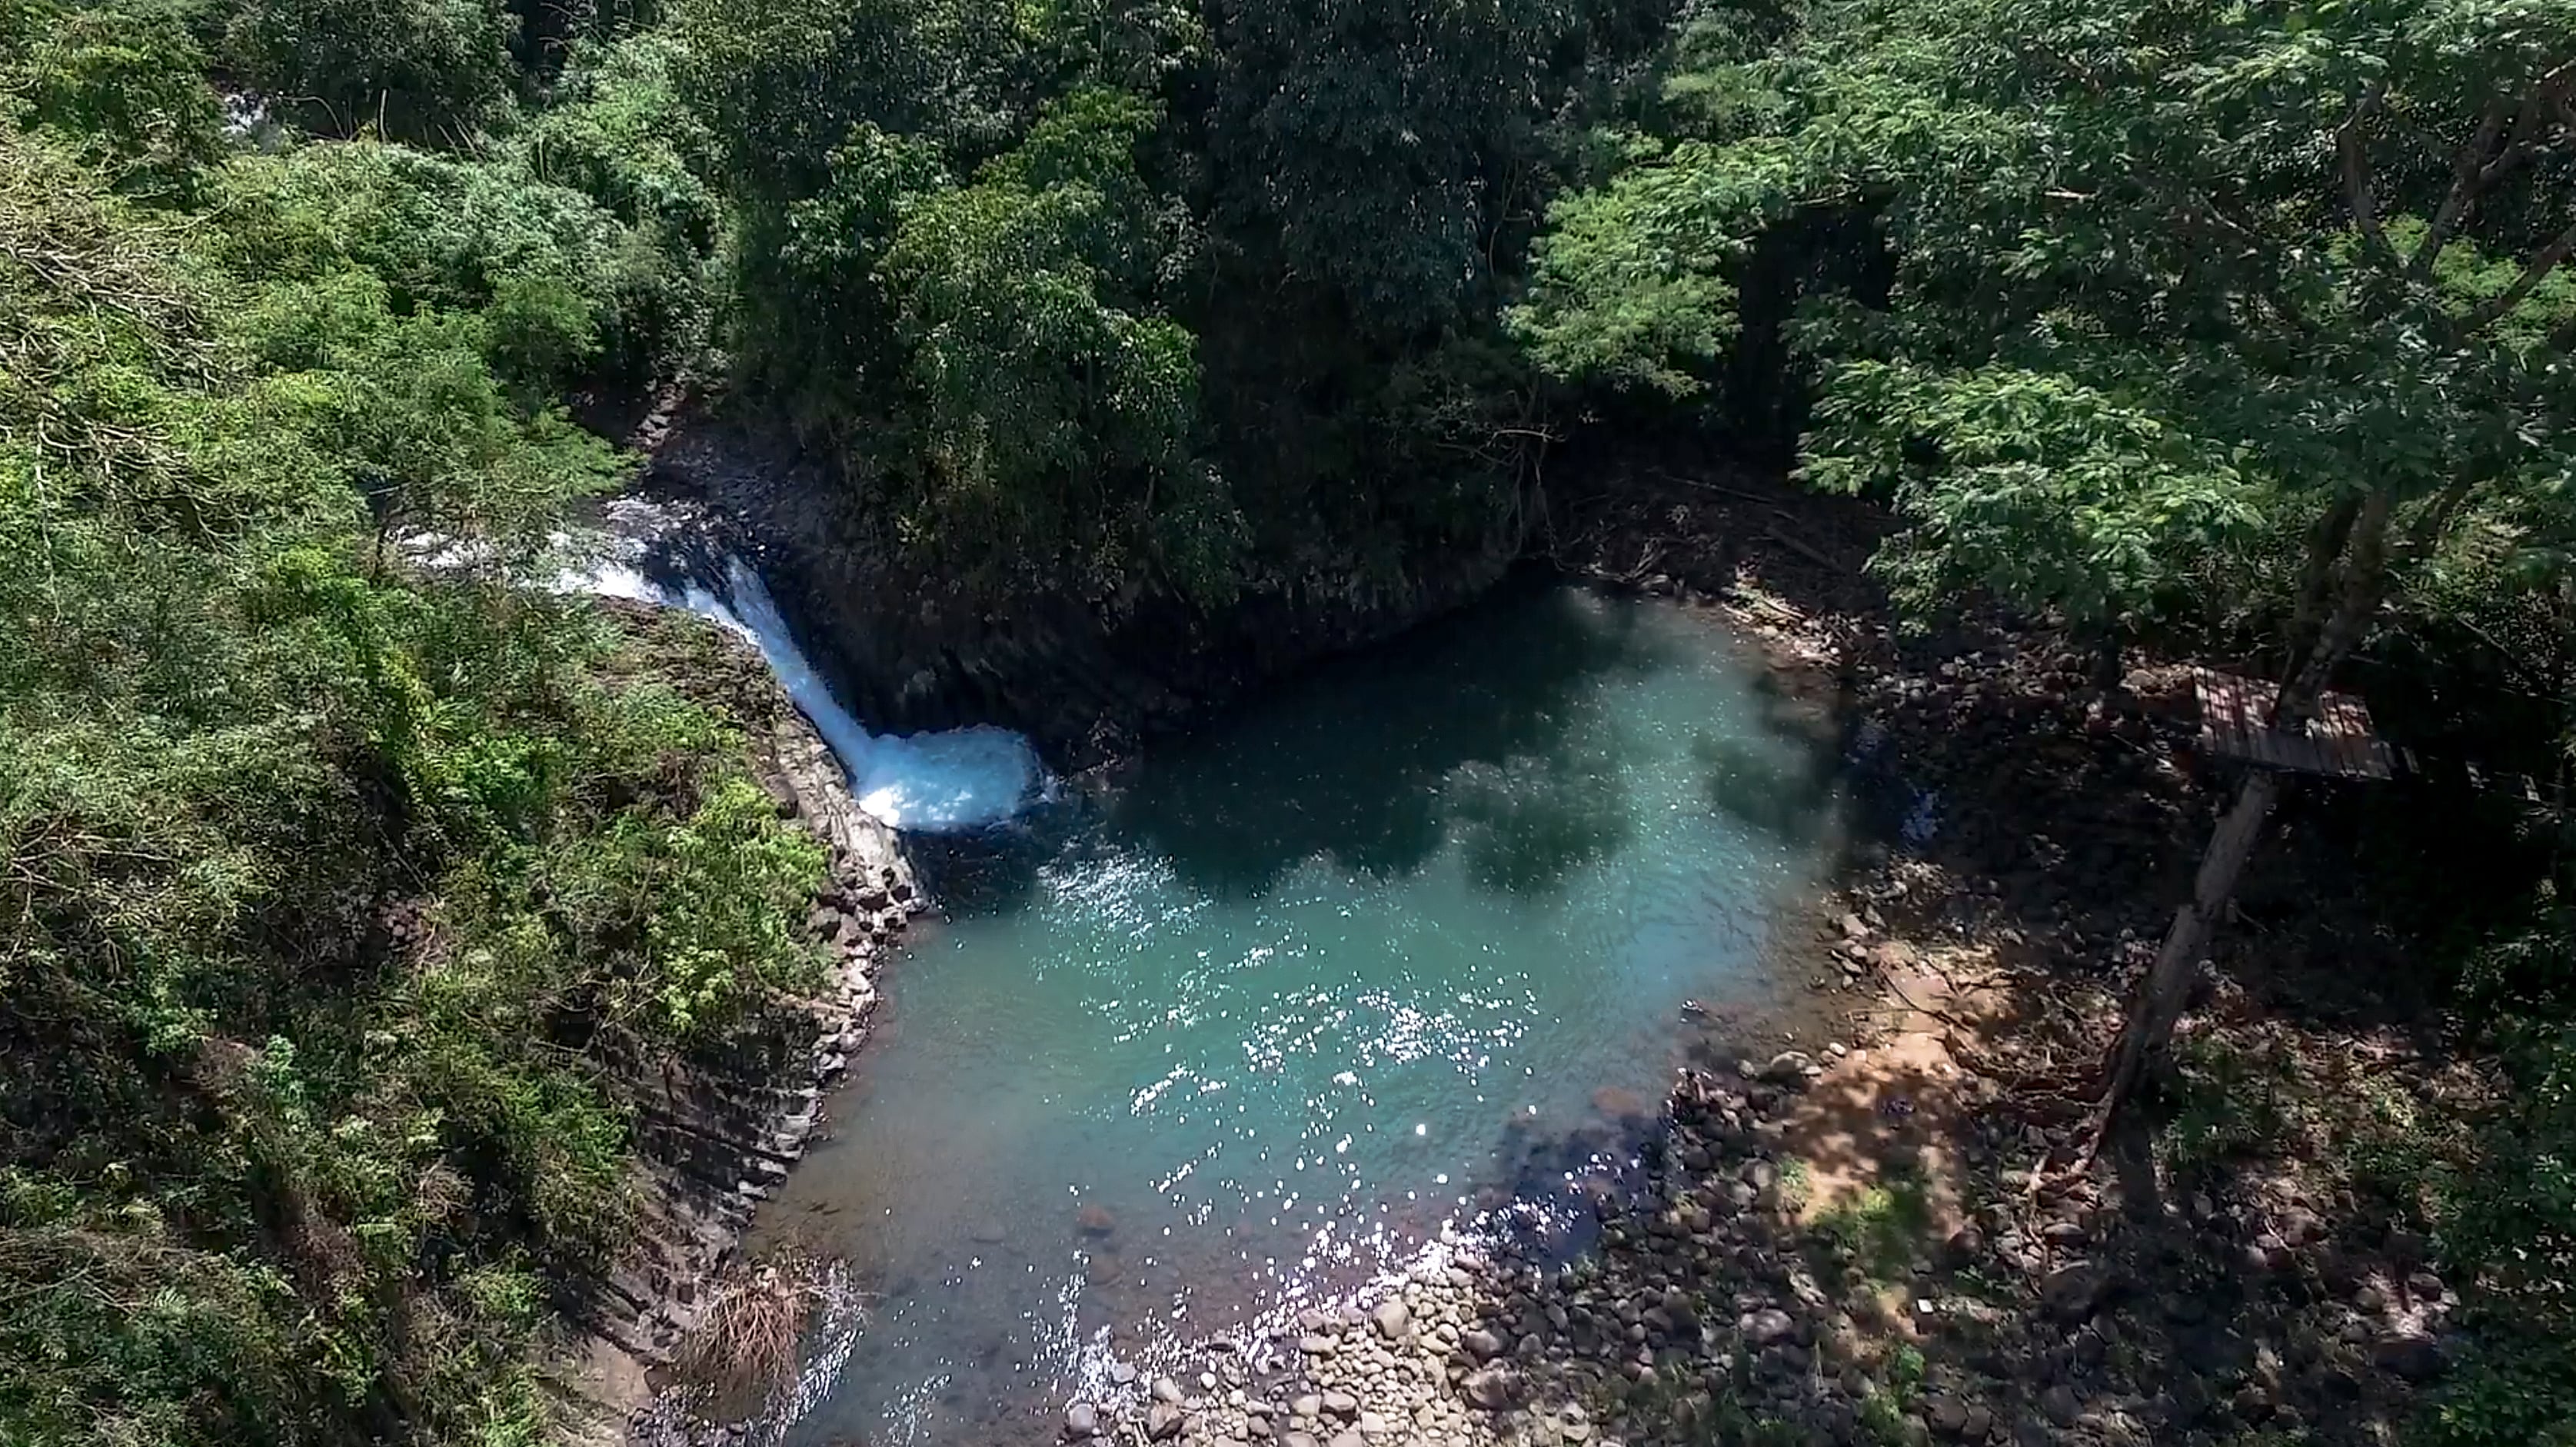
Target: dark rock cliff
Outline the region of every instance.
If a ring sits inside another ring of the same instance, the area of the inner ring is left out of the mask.
[[[904,566],[848,491],[818,465],[773,440],[732,424],[686,417],[652,439],[648,487],[702,498],[736,535],[728,541],[754,554],[809,657],[869,726],[901,733],[993,722],[1026,732],[1059,767],[1086,768],[1324,656],[1381,639],[1475,599],[1511,565],[1518,550],[1502,544],[1384,584],[1347,576],[1281,579],[1252,589],[1211,615],[1172,598],[1148,597],[1111,609],[1072,599],[1038,602],[1002,615],[952,585]]]

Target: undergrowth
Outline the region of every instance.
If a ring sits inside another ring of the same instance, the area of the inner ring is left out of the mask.
[[[1919,1259],[1932,1226],[1932,1209],[1928,1184],[1919,1171],[1889,1169],[1880,1182],[1864,1188],[1816,1219],[1810,1229],[1839,1260],[1873,1281],[1890,1282],[1902,1279]]]
[[[1869,1391],[1860,1403],[1859,1416],[1862,1427],[1880,1447],[1905,1447],[1909,1440],[1907,1419],[1921,1393],[1927,1365],[1921,1352],[1910,1345],[1898,1345],[1886,1365],[1883,1383]]]
[[[580,193],[506,180],[507,161],[432,160],[376,145],[229,153],[194,132],[66,130],[148,93],[204,88],[201,55],[158,11],[58,25],[0,4],[0,554],[0,1076],[0,1440],[16,1446],[538,1442],[554,1430],[544,1362],[631,1220],[631,1086],[683,1055],[716,1053],[819,964],[794,930],[825,863],[819,846],[778,820],[728,722],[666,687],[601,681],[619,638],[583,605],[518,588],[571,503],[623,481],[626,462],[541,400],[621,329],[618,221]],[[416,527],[473,544],[474,567],[418,576],[390,543]]]
[[[2576,1442],[2576,1032],[2534,1029],[2509,1042],[2505,1057],[2512,1088],[2507,1103],[2480,1132],[2478,1153],[2457,1189],[2436,1192],[2435,1236],[2449,1281],[2463,1283],[2465,1339],[2459,1363],[2419,1417],[2414,1439],[2432,1447],[2569,1447]]]
[[[2238,1157],[2281,1140],[2289,1124],[2282,1102],[2283,1073],[2274,1057],[2242,1049],[2218,1035],[2192,1035],[2177,1040],[2170,1054],[2171,1072],[2166,1088],[2169,1115],[2157,1139],[2157,1153],[2165,1170],[2184,1180],[2213,1170]]]
[[[2181,1043],[2158,1147],[2162,1164],[2186,1181],[2248,1164],[2292,1172],[2316,1190],[2340,1196],[2356,1214],[2425,1235],[2458,1306],[2439,1342],[2448,1367],[2423,1400],[2403,1439],[2416,1447],[2576,1447],[2576,1175],[2576,1038],[2516,1016],[2493,1025],[2504,1089],[2472,1073],[2440,1080],[2354,1058],[2351,1042],[2295,1042],[2259,1032],[2210,1032]],[[2234,1440],[2270,1447],[2285,1439],[2257,1433]]]

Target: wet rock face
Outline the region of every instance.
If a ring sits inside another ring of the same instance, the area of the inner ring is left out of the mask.
[[[1323,575],[1257,583],[1213,617],[1175,597],[1148,594],[1094,602],[1072,596],[1029,601],[1004,614],[949,580],[920,574],[899,560],[878,519],[849,488],[778,442],[684,417],[655,448],[651,477],[656,485],[704,495],[756,551],[808,652],[855,711],[900,733],[997,722],[1029,734],[1056,763],[1079,768],[1113,757],[1252,686],[1326,656],[1384,638],[1471,601],[1499,579],[1516,556],[1508,546],[1429,561],[1396,585]]]
[[[776,802],[780,818],[796,820],[828,848],[831,871],[804,914],[804,932],[831,960],[822,994],[776,1014],[772,1036],[722,1069],[682,1069],[642,1095],[635,1131],[644,1173],[634,1241],[586,1310],[588,1329],[617,1352],[649,1365],[667,1364],[715,1299],[707,1282],[732,1255],[756,1208],[787,1174],[820,1129],[822,1092],[845,1072],[877,1002],[876,974],[916,908],[911,868],[893,832],[858,808],[836,759],[746,644],[717,632],[718,678],[682,679],[683,686],[711,688],[749,735],[752,768]],[[743,1437],[739,1430],[696,1421],[685,1393],[665,1393],[632,1414],[625,1435],[639,1447],[722,1447]],[[705,628],[692,618],[675,626]]]

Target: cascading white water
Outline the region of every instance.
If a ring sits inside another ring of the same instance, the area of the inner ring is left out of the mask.
[[[906,736],[872,736],[848,712],[802,654],[759,573],[737,555],[721,557],[721,591],[694,577],[666,584],[639,565],[644,546],[629,536],[617,556],[562,574],[557,589],[680,607],[716,622],[757,645],[782,687],[840,759],[861,808],[896,829],[921,833],[959,832],[1004,822],[1043,797],[1049,782],[1026,738],[993,725]],[[665,532],[671,520],[647,510],[646,521]],[[633,528],[637,504],[618,520]]]

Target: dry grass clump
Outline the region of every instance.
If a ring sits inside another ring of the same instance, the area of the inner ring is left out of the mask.
[[[723,1395],[761,1392],[793,1377],[803,1336],[830,1298],[830,1286],[820,1262],[798,1252],[756,1262],[738,1263],[715,1281],[710,1309],[675,1363],[684,1376]]]

